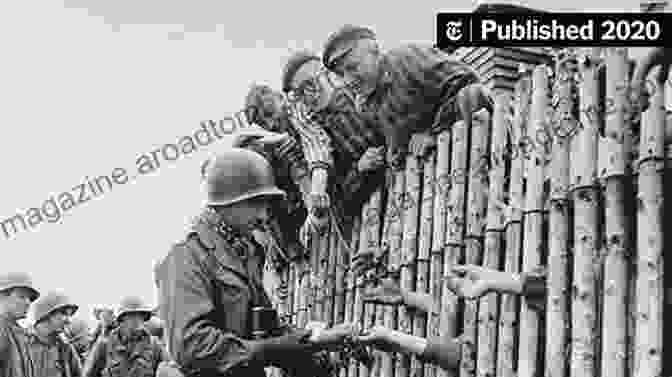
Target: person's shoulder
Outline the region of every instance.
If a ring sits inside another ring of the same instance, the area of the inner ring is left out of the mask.
[[[389,49],[384,55],[390,59],[411,58],[409,57],[420,58],[432,56],[432,57],[449,58],[452,56],[430,44],[414,42],[410,42],[395,46]]]

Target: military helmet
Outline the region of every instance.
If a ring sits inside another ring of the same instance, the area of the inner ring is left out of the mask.
[[[137,313],[144,314],[147,321],[152,315],[152,308],[146,305],[141,298],[133,296],[129,296],[123,298],[120,303],[119,307],[116,314],[116,320],[121,323],[123,315]]]
[[[264,196],[282,198],[286,198],[286,193],[275,185],[273,172],[270,164],[262,155],[246,149],[230,148],[206,162],[202,170],[204,183],[207,194],[207,204],[212,205],[226,206],[246,200]]]
[[[18,288],[24,288],[28,289],[31,293],[31,301],[34,301],[39,298],[40,294],[38,290],[34,286],[32,280],[28,274],[21,272],[7,272],[9,273],[0,274],[0,292],[7,291],[11,289]]]
[[[66,295],[58,292],[49,292],[38,299],[33,305],[33,314],[35,323],[38,323],[44,320],[56,311],[63,310],[70,310],[72,315],[78,310],[78,306],[72,303]]]

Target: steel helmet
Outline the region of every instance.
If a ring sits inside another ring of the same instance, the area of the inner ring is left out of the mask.
[[[34,301],[39,298],[40,294],[38,290],[34,286],[32,280],[28,274],[21,272],[7,272],[9,273],[0,274],[0,292],[7,291],[14,288],[24,288],[28,289],[31,293],[31,301]]]
[[[264,157],[257,153],[246,149],[230,148],[206,162],[202,169],[204,183],[207,194],[207,204],[225,206],[245,200],[263,196],[286,198],[286,193],[275,186],[273,171],[270,164]]]
[[[72,303],[66,295],[58,292],[48,292],[48,293],[39,298],[33,305],[33,314],[35,323],[38,323],[44,320],[56,311],[63,310],[69,310],[71,311],[70,315],[74,315],[78,311],[78,306]]]
[[[152,315],[152,308],[146,305],[141,298],[133,296],[129,296],[122,299],[116,314],[116,321],[121,322],[123,316],[127,314],[138,313],[144,314],[148,321]]]

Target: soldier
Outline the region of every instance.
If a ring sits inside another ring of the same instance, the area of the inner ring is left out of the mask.
[[[40,294],[33,286],[32,280],[28,274],[18,272],[0,273],[0,375],[4,377],[36,377],[35,371],[28,344],[28,333],[18,324],[19,320],[24,319],[32,302],[39,298]]]
[[[323,62],[326,67],[341,77],[357,94],[361,111],[372,118],[386,134],[388,161],[395,168],[401,168],[404,154],[408,150],[421,157],[435,144],[434,134],[441,132],[444,126],[453,124],[455,120],[464,119],[467,127],[471,126],[471,112],[485,107],[492,113],[493,103],[488,92],[481,84],[479,75],[466,64],[455,59],[437,48],[410,43],[383,53],[380,49],[375,34],[368,28],[346,25],[329,37],[323,49]]]
[[[36,376],[43,377],[82,377],[82,367],[80,358],[74,347],[62,338],[66,326],[70,324],[70,318],[78,311],[78,306],[72,303],[68,297],[58,292],[49,292],[38,299],[33,306],[34,325],[29,340],[29,344],[31,355],[36,371]]]
[[[92,343],[92,335],[91,335],[88,323],[84,320],[80,318],[77,318],[72,320],[70,324],[66,327],[65,334],[68,341],[75,349],[80,357],[80,361],[83,363],[85,361],[86,355]]]
[[[114,319],[114,310],[108,307],[101,307],[93,309],[93,314],[98,322],[98,324],[92,336],[92,344],[96,343],[100,338],[106,337],[110,334],[112,330],[116,328],[117,324]]]
[[[292,103],[307,110],[306,116],[322,127],[328,136],[332,151],[333,165],[329,179],[330,196],[339,200],[331,200],[337,220],[340,224],[344,235],[349,237],[352,233],[351,227],[354,217],[360,215],[363,204],[384,181],[384,148],[385,138],[380,129],[367,118],[358,115],[353,95],[344,87],[335,83],[332,77],[322,64],[318,56],[307,51],[299,51],[292,55],[283,69],[282,81],[283,89]]]
[[[122,299],[116,315],[116,320],[119,324],[118,328],[114,329],[109,336],[98,341],[91,350],[84,367],[84,377],[136,377],[155,376],[159,363],[169,360],[167,353],[159,342],[147,331],[145,324],[150,318],[152,314],[151,308],[147,307],[139,297],[128,296]]]
[[[254,231],[265,231],[269,220],[272,202],[285,198],[285,193],[275,186],[270,165],[261,155],[246,149],[230,148],[205,164],[204,181],[207,194],[207,206],[196,219],[185,240],[174,245],[157,270],[160,293],[160,317],[165,320],[167,346],[174,360],[172,374],[165,371],[165,375],[206,376],[238,376],[259,377],[265,375],[264,368],[270,366],[282,368],[296,377],[325,375],[325,365],[315,361],[314,354],[324,348],[342,343],[345,337],[353,335],[353,328],[346,326],[336,329],[327,337],[325,332],[312,338],[309,330],[293,330],[280,324],[262,285],[264,251],[252,235]]]

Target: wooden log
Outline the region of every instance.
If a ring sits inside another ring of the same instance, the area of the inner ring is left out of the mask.
[[[495,93],[495,107],[493,112],[489,170],[489,190],[487,206],[486,235],[483,262],[484,266],[493,269],[500,269],[500,261],[503,254],[503,234],[505,230],[505,223],[503,207],[505,182],[506,178],[506,144],[508,95],[504,93]],[[479,335],[477,366],[479,376],[492,377],[496,376],[498,322],[499,310],[498,295],[492,292],[480,300],[479,323],[478,335]]]
[[[372,196],[364,205],[362,211],[362,220],[361,229],[358,247],[358,251],[361,253],[367,250],[368,246],[368,239],[370,232],[369,226],[370,218],[370,214],[375,213],[375,208],[374,197]],[[367,327],[365,320],[365,304],[362,299],[362,291],[365,287],[364,276],[354,276],[355,288],[355,300],[353,312],[353,317],[360,325],[363,329]],[[369,377],[370,372],[366,366],[357,364],[355,360],[351,360],[350,364],[351,374],[355,373],[360,377]]]
[[[509,156],[511,166],[510,169],[508,189],[509,195],[509,204],[505,207],[506,245],[504,265],[505,271],[512,273],[520,273],[520,260],[522,244],[522,213],[523,191],[523,157],[518,147],[528,118],[531,92],[531,77],[527,73],[522,75],[516,84],[512,105],[514,112],[509,130],[509,136],[511,148]],[[517,363],[516,352],[519,311],[519,300],[517,296],[512,294],[503,294],[501,298],[500,321],[498,341],[497,374],[502,377],[512,377],[517,376],[516,367]]]
[[[571,141],[570,170],[570,182],[574,207],[574,266],[572,294],[572,337],[570,370],[571,376],[584,377],[593,377],[596,373],[597,307],[596,287],[597,283],[595,263],[598,257],[598,218],[599,214],[598,199],[599,191],[596,185],[597,161],[597,139],[600,123],[598,107],[599,97],[597,59],[585,51],[584,55],[580,56],[579,69],[581,80],[579,86],[580,112],[580,128]]]
[[[450,151],[451,141],[451,134],[449,129],[440,133],[437,137],[437,145],[435,169],[436,185],[434,197],[433,230],[431,252],[430,281],[430,293],[435,303],[437,304],[436,311],[428,314],[428,320],[427,337],[436,338],[440,336],[441,325],[440,316],[442,304],[443,258],[444,257],[448,202],[450,190],[450,167],[451,155]],[[425,366],[425,377],[436,377],[437,369],[434,365],[427,363]]]
[[[527,178],[524,219],[523,254],[523,264],[522,271],[527,272],[532,271],[540,267],[543,244],[543,224],[545,165],[547,157],[543,146],[535,142],[535,148],[531,148],[526,160],[527,168]],[[521,304],[519,355],[518,372],[520,377],[531,377],[538,375],[539,329],[539,320],[538,313],[528,306],[524,297]],[[541,65],[534,68],[532,79],[532,94],[530,112],[530,119],[527,126],[527,135],[533,137],[536,142],[536,136],[548,129],[546,116],[549,100],[547,66]]]
[[[444,283],[442,288],[441,333],[442,338],[452,338],[457,335],[458,327],[457,317],[459,306],[459,301],[456,295],[450,290],[449,279],[452,273],[452,267],[461,262],[464,246],[465,222],[466,215],[467,173],[469,153],[469,143],[470,133],[466,128],[464,120],[460,120],[453,124],[451,132],[452,139],[451,164],[451,186],[448,209],[448,219],[445,242],[446,246],[443,269]],[[439,370],[436,374],[441,377],[451,377],[458,374],[451,371]],[[469,363],[470,358],[461,362]],[[471,369],[467,364],[467,369]]]
[[[552,150],[550,179],[551,185],[548,240],[549,244],[547,287],[546,330],[546,355],[545,359],[546,371],[545,375],[549,377],[565,377],[567,372],[567,351],[569,331],[569,302],[568,291],[569,281],[568,277],[569,227],[569,199],[568,195],[569,185],[569,134],[577,127],[574,115],[576,104],[573,91],[575,87],[574,76],[576,72],[576,56],[568,54],[556,63],[556,76],[553,101],[555,107],[554,122],[554,134]]]
[[[403,235],[403,213],[405,182],[405,170],[394,172],[391,192],[388,201],[391,201],[385,216],[390,216],[389,233],[387,237],[389,247],[388,274],[392,277],[398,279],[402,260],[401,254]],[[395,377],[396,372],[395,368],[396,364],[397,355],[389,354],[385,353],[382,358],[381,371],[381,376],[390,377]],[[397,317],[397,308],[388,305],[385,309],[384,325],[389,328],[396,330],[398,328]]]
[[[629,87],[628,80],[627,48],[608,48],[606,60],[606,85],[605,138],[600,142],[599,149],[600,161],[599,172],[605,186],[605,223],[606,255],[604,269],[604,288],[602,333],[603,339],[602,346],[601,373],[603,377],[627,377],[627,332],[629,267],[630,247],[628,243],[628,229],[625,202],[626,167],[626,152],[624,142],[624,133],[629,126],[625,124],[628,104],[627,92]]]
[[[637,200],[637,236],[636,327],[634,376],[639,377],[658,376],[662,375],[663,309],[664,298],[663,283],[664,262],[663,257],[663,222],[664,194],[663,181],[665,162],[664,146],[665,128],[665,93],[664,88],[666,76],[661,69],[653,69],[653,92],[650,99],[650,106],[642,116],[642,122],[638,168],[639,174]]]
[[[469,164],[469,175],[467,201],[467,212],[465,242],[466,243],[465,256],[465,263],[479,265],[483,260],[483,242],[485,226],[487,203],[489,152],[489,113],[484,109],[472,115],[471,138]],[[460,377],[474,377],[477,372],[476,368],[478,359],[477,348],[479,341],[478,328],[479,300],[469,300],[465,302],[463,333],[462,333],[464,341]]]
[[[356,303],[355,290],[355,277],[353,271],[349,267],[351,259],[354,255],[350,254],[345,257],[344,265],[347,266],[344,282],[345,293],[344,312],[344,321],[361,326],[361,323],[359,317],[355,317],[355,307]],[[362,216],[359,217],[355,217],[353,224],[351,242],[351,247],[355,249],[349,251],[353,254],[359,247],[359,243],[361,228]],[[347,366],[341,369],[339,376],[342,377],[357,377],[356,372],[358,369],[355,360],[352,359],[347,361]]]
[[[418,248],[415,290],[419,292],[430,293],[429,285],[430,277],[430,253],[432,245],[434,206],[434,197],[436,177],[435,172],[435,165],[436,153],[432,152],[425,161],[422,171],[423,172],[422,195],[420,210],[420,224],[418,240]],[[427,319],[430,313],[415,313],[413,320],[413,335],[424,338],[427,337]],[[417,357],[413,357],[411,367],[411,377],[424,377],[425,373],[425,366]]]
[[[401,254],[400,277],[400,287],[410,291],[416,291],[416,267],[419,221],[422,184],[423,176],[419,159],[410,153],[406,159],[405,172],[405,192],[401,204],[401,208],[403,215],[403,228]],[[398,310],[398,330],[411,335],[414,328],[412,314],[407,311],[406,305],[399,305]],[[398,353],[396,367],[396,376],[401,377],[408,377],[410,373],[411,359],[408,354]]]

